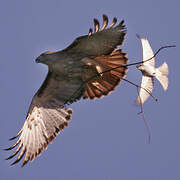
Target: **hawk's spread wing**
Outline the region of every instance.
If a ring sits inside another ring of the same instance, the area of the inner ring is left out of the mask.
[[[116,21],[108,28],[107,29],[105,25],[104,28],[99,29],[99,25],[97,28],[94,33],[87,35],[79,37],[76,39],[75,40],[70,46],[63,50],[63,52],[75,54],[82,54],[86,57],[92,56],[96,57],[95,56],[109,55],[118,45],[122,45],[126,32],[126,30],[123,19],[117,26],[115,26],[116,22]],[[93,19],[95,20],[95,27],[97,23],[99,23],[97,19]]]
[[[152,49],[150,45],[148,40],[145,38],[143,38],[139,37],[141,41],[142,45],[143,55],[143,61],[148,59],[154,56],[153,50]],[[154,67],[155,65],[155,60],[153,57],[152,59],[142,64],[146,65],[150,65]]]
[[[142,89],[141,87],[139,93],[137,100],[136,99],[136,104],[140,105],[141,104],[142,104],[147,100],[150,95],[151,93],[152,95],[153,85],[153,78],[148,76],[144,76],[143,74],[141,84]]]
[[[68,126],[68,122],[71,118],[72,110],[64,107],[64,103],[68,101],[68,98],[71,98],[70,101],[74,101],[80,98],[83,92],[81,91],[75,94],[77,96],[72,97],[73,92],[81,85],[82,81],[75,79],[69,80],[63,79],[54,74],[49,72],[47,77],[45,81],[40,89],[36,94],[33,99],[28,112],[26,120],[22,128],[19,132],[13,139],[20,137],[17,141],[13,146],[8,149],[9,150],[17,146],[16,150],[8,159],[12,158],[19,152],[20,152],[16,160],[13,164],[18,163],[25,154],[24,161],[22,167],[30,160],[31,161],[37,156],[41,154],[41,152],[47,148],[48,143],[51,143],[54,138],[58,135],[60,131],[64,129],[64,127]]]

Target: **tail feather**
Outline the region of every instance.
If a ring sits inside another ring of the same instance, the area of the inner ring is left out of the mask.
[[[89,64],[89,72],[86,68],[86,71],[83,76],[84,77],[84,81],[95,74],[103,72],[116,67],[119,66],[118,68],[102,74],[86,83],[85,88],[86,90],[83,97],[84,99],[88,98],[92,99],[96,98],[100,98],[107,95],[112,91],[116,88],[115,87],[119,85],[120,83],[121,78],[125,78],[126,74],[128,70],[128,67],[124,66],[120,66],[126,64],[127,64],[128,61],[127,54],[122,52],[120,48],[119,50],[114,51],[109,55],[107,55],[99,56],[94,59],[84,59],[84,61],[88,66]],[[93,69],[94,66],[94,71]]]
[[[161,66],[157,68],[162,74],[163,75],[167,76],[169,71],[168,68],[168,66],[166,62],[164,62]]]
[[[157,72],[156,78],[158,79],[162,86],[165,91],[167,90],[168,86],[168,66],[166,62],[165,62],[158,68],[156,69],[160,72],[158,74]]]

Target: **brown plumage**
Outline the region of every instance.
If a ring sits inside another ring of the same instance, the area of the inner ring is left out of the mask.
[[[17,147],[14,153],[6,159],[10,159],[17,155],[17,159],[12,163],[15,164],[18,162],[24,157],[22,167],[29,161],[32,161],[46,149],[49,143],[52,143],[56,136],[66,127],[67,127],[72,114],[72,109],[66,107],[66,105],[74,102],[80,99],[81,97],[90,99],[99,98],[109,94],[120,83],[120,79],[125,77],[127,71],[127,67],[123,66],[105,73],[102,72],[121,65],[127,64],[128,60],[127,55],[120,50],[122,49],[115,50],[117,46],[122,45],[126,32],[125,27],[122,20],[116,27],[115,25],[118,19],[114,18],[109,28],[106,28],[108,24],[108,19],[106,15],[103,15],[103,24],[101,30],[98,20],[94,18],[94,34],[91,28],[88,35],[79,37],[69,46],[63,50],[59,51],[49,51],[42,54],[36,59],[36,62],[48,65],[49,71],[47,76],[44,82],[33,98],[24,124],[21,130],[11,140],[18,138],[17,142],[6,150],[10,150]]]
[[[120,80],[121,78],[125,78],[128,68],[124,66],[121,67],[106,73],[102,74],[86,83],[86,90],[84,93],[83,97],[84,99],[88,98],[92,99],[96,98],[100,98],[103,96],[108,95],[111,91],[115,89],[116,86],[120,84]],[[105,56],[99,56],[95,58],[94,63],[91,59],[87,59],[87,61],[85,62],[89,63],[89,70],[92,70],[91,66],[95,68],[96,68],[98,73],[101,73],[112,68],[114,68],[118,66],[127,64],[128,61],[127,54],[121,52],[121,49],[120,49],[113,52],[109,55]],[[87,79],[93,76],[94,72],[91,73],[91,75],[88,71],[88,73],[83,74],[86,76],[88,75]],[[84,81],[86,80],[85,78]],[[87,68],[86,71],[87,72]]]

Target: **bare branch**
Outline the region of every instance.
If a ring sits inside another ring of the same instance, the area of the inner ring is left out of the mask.
[[[148,121],[147,121],[144,113],[143,106],[141,99],[141,97],[139,95],[139,88],[137,87],[138,98],[139,98],[140,103],[140,107],[141,111],[137,114],[142,114],[142,117],[146,127],[148,135],[148,144],[150,144],[151,138],[151,131]]]

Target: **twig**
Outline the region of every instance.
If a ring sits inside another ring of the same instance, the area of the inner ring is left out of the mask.
[[[142,114],[142,117],[146,127],[148,135],[148,144],[150,144],[151,138],[151,131],[148,121],[147,121],[144,113],[142,101],[140,96],[139,95],[139,88],[137,87],[138,98],[139,98],[140,103],[140,107],[141,111],[137,114]]]

